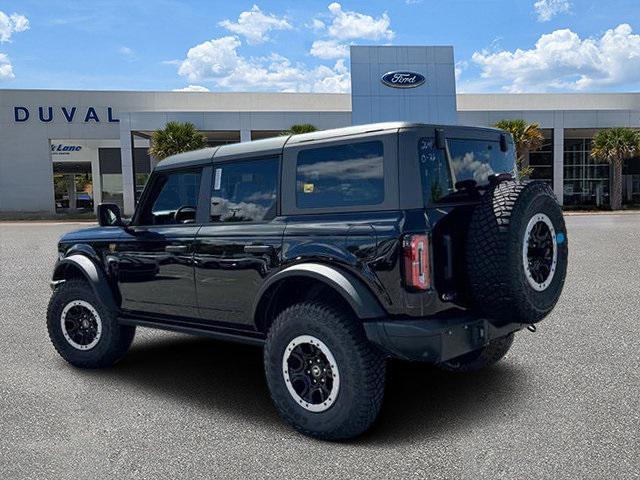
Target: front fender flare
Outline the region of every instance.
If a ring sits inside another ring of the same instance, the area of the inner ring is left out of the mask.
[[[103,271],[88,257],[82,254],[73,254],[59,261],[54,270],[52,281],[66,280],[66,273],[69,268],[79,270],[92,288],[97,297],[112,311],[118,311],[118,306],[115,300],[107,278]]]
[[[312,278],[324,283],[339,293],[349,304],[360,319],[380,318],[386,315],[379,302],[364,282],[345,270],[317,263],[301,263],[286,268],[273,275],[263,284],[256,297],[253,308],[253,318],[256,318],[264,294],[274,285],[286,278],[297,276]]]

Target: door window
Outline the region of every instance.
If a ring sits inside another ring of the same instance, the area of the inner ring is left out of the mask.
[[[186,224],[195,222],[197,205],[199,193],[201,170],[190,170],[159,174],[154,182],[150,197],[145,202],[147,206],[142,215],[141,222],[144,225]]]
[[[296,199],[298,208],[338,207],[361,205],[375,205],[384,202],[383,153],[383,144],[379,141],[364,142],[303,150],[297,154],[297,163]]]
[[[226,164],[219,164],[214,167],[213,184],[210,208],[210,221],[215,223],[220,222],[258,222],[272,219],[276,216],[277,190],[279,171],[279,157],[271,157],[269,158],[235,162]]]

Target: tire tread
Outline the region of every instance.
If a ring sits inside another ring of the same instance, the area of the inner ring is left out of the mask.
[[[269,377],[268,363],[274,353],[271,349],[274,342],[269,340],[279,333],[285,324],[295,318],[304,318],[308,321],[322,321],[351,346],[352,361],[358,362],[364,371],[362,375],[363,387],[360,397],[364,401],[354,409],[354,415],[351,415],[348,422],[332,431],[320,431],[309,429],[292,420],[284,411],[280,414],[297,430],[306,435],[325,440],[338,440],[351,438],[367,430],[375,420],[379,412],[383,399],[386,373],[384,356],[369,343],[365,336],[363,328],[342,311],[331,306],[316,301],[295,304],[282,311],[275,320],[269,332],[264,352],[266,373]],[[273,402],[279,406],[287,403],[284,398],[279,398],[278,390],[270,388]],[[280,392],[280,395],[290,395],[286,393]]]

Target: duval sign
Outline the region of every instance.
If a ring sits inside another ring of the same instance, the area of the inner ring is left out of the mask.
[[[422,74],[410,71],[392,71],[384,74],[381,78],[381,82],[385,85],[394,88],[415,88],[425,83],[426,79]]]
[[[101,121],[109,123],[118,123],[119,119],[114,116],[112,107],[101,108],[89,107],[80,108],[76,106],[63,106],[59,107],[47,106],[30,107],[22,106],[14,106],[14,120],[17,124],[26,122],[31,118],[39,120],[40,122],[47,123],[53,122],[56,118],[69,123],[76,121],[87,123],[93,122],[100,123]]]

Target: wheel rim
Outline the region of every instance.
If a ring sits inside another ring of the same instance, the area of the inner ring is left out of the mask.
[[[100,316],[94,307],[88,302],[81,300],[75,300],[67,304],[64,308],[61,315],[61,326],[64,337],[71,346],[79,350],[88,350],[96,346],[101,337],[102,331],[102,322]]]
[[[529,284],[535,291],[544,291],[552,282],[555,272],[557,264],[557,244],[556,233],[552,223],[548,216],[540,213],[533,216],[528,223],[525,233],[522,254],[524,270]]]
[[[334,404],[338,394],[340,385],[340,379],[336,361],[328,347],[321,341],[313,336],[303,335],[295,338],[288,344],[284,352],[282,364],[284,378],[288,391],[297,403],[306,410],[313,412],[322,412],[328,409]]]

